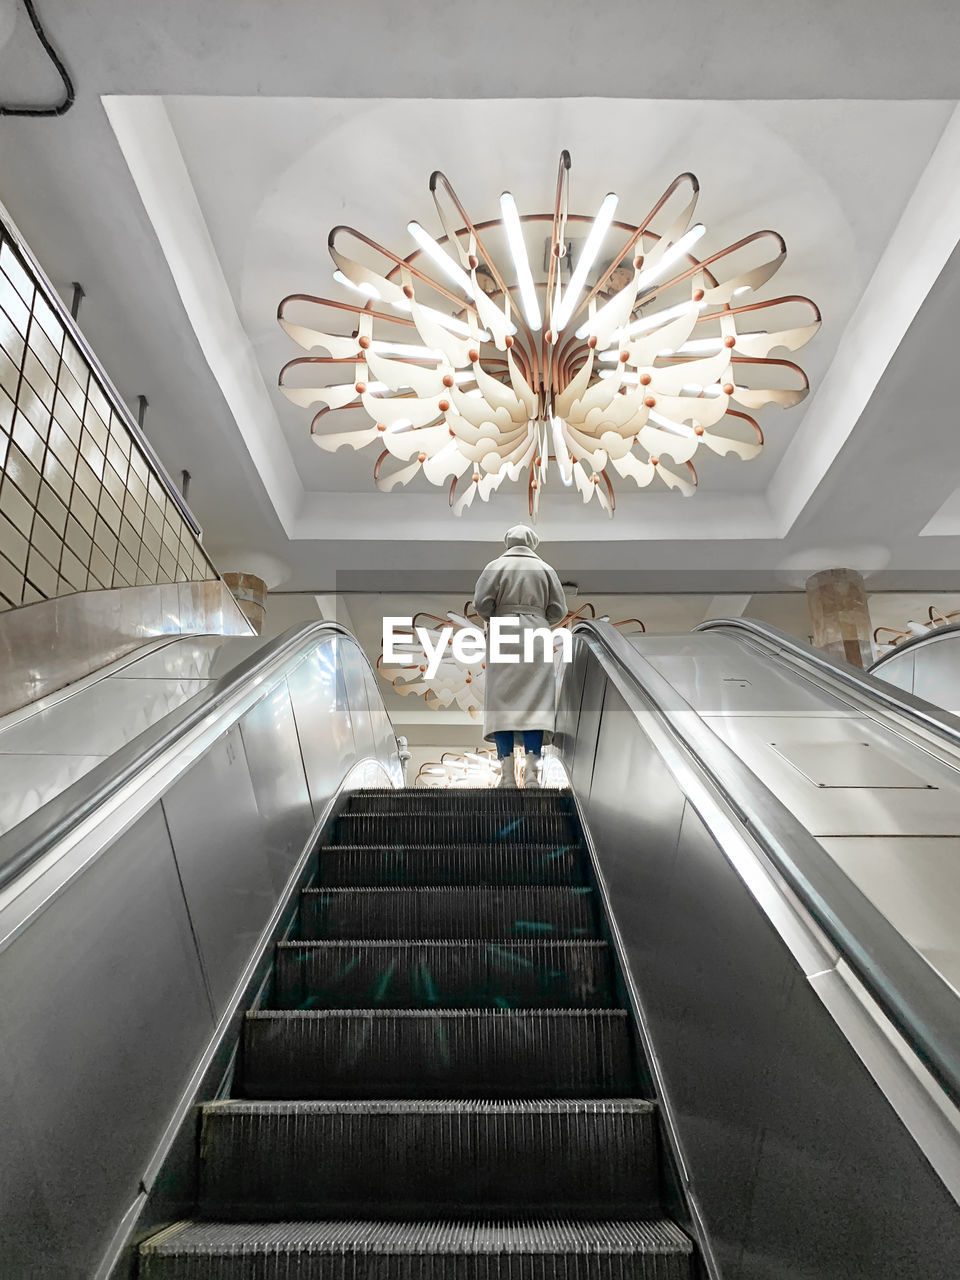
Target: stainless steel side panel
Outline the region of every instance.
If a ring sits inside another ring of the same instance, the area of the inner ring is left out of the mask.
[[[911,650],[902,654],[895,653],[883,660],[882,665],[878,668],[871,668],[871,673],[904,691],[910,693],[915,693],[915,652]],[[937,705],[936,698],[927,693],[927,700]]]
[[[276,893],[262,838],[260,820],[239,726],[228,731],[163,797],[163,808],[216,1016],[222,1015],[244,964],[265,925],[275,902]]]
[[[339,645],[338,658],[342,687],[357,690],[357,694],[350,705],[356,751],[359,759],[370,755],[374,749],[375,735],[370,708],[367,678],[369,667],[359,649],[351,645]]]
[[[912,691],[916,696],[952,712],[960,712],[960,643],[955,632],[918,647],[913,652],[914,670]],[[886,679],[886,673],[883,669],[880,673]]]
[[[243,719],[240,730],[254,793],[264,854],[269,865],[274,889],[279,893],[285,884],[311,830],[314,820],[289,689],[285,682],[264,698]],[[390,744],[384,740],[380,745],[386,754]]]
[[[157,803],[1,954],[0,972],[0,1079],[3,1089],[3,1142],[0,1146],[0,1274],[11,1277],[90,1277],[111,1233],[104,1207],[129,1203],[142,1177],[145,1135],[156,1135],[167,1119],[171,1096],[184,1088],[198,1049],[215,1026],[167,830]]]
[[[954,715],[960,714],[960,625],[953,623],[936,628],[925,634],[907,640],[877,661],[870,669],[870,674]]]
[[[960,1273],[960,1209],[818,993],[817,947],[792,937],[794,913],[789,892],[773,913],[769,899],[779,893],[763,863],[725,852],[685,793],[665,755],[594,654],[588,658],[575,752],[565,730],[557,744],[577,787],[629,985],[634,994],[666,1121],[716,1275],[728,1280],[954,1280]],[[560,724],[574,716],[575,685],[561,693]],[[822,972],[833,972],[834,956],[823,948]],[[716,690],[702,690],[708,706],[717,708]]]
[[[320,625],[283,641],[261,669],[236,673],[212,700],[213,712],[201,711],[113,791],[105,791],[90,815],[62,832],[0,895],[0,1272],[1,1280],[98,1280],[111,1271],[168,1149],[236,1018],[239,994],[260,975],[267,949],[307,859],[317,826],[346,779],[351,786],[400,784],[399,751],[366,661],[353,638]],[[0,866],[15,852],[12,833],[0,837]],[[56,801],[58,815],[75,800],[68,791]],[[362,758],[354,739],[354,722],[361,727]],[[42,834],[40,814],[29,820]]]
[[[309,790],[315,814],[319,813],[335,789],[339,778],[357,759],[352,717],[356,710],[348,703],[338,660],[339,639],[322,646],[287,675],[287,681],[303,756]]]

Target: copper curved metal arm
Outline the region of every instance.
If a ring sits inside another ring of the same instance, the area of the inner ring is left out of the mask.
[[[307,294],[291,294],[282,299],[277,310],[277,321],[285,320],[284,309],[290,302],[304,302],[352,313],[358,316],[365,315],[393,324],[415,327],[413,320],[400,316],[372,310],[372,300],[366,306]]]
[[[803,295],[785,295],[780,297],[746,304],[736,307],[725,305],[723,310],[699,315],[695,323],[699,324],[711,320],[715,320],[724,316],[745,314],[778,306],[793,303],[803,304],[810,307],[817,322],[823,321],[819,307],[810,299]]]
[[[465,301],[440,284],[413,265],[412,260],[402,258],[363,233],[347,225],[342,224],[333,228],[328,235],[328,248],[336,249],[335,240],[339,233],[349,234],[393,262],[397,268],[405,268],[421,281],[445,297],[461,310],[471,311],[477,316],[477,309],[469,300]],[[410,258],[418,255],[414,254]]]
[[[742,420],[748,423],[752,428],[756,434],[758,444],[764,445],[764,436],[761,428],[758,422],[752,416],[741,411],[728,408],[725,417],[734,417]]]
[[[281,368],[278,378],[278,387],[286,386],[285,377],[287,371],[299,366],[318,364],[324,365],[345,363],[354,365],[363,356],[353,357],[309,357],[297,357],[289,361]]]
[[[557,270],[560,256],[560,237],[562,233],[561,222],[565,225],[567,214],[567,198],[571,160],[569,152],[564,149],[561,154],[559,163],[551,237],[551,247],[548,268],[547,288],[544,315],[544,329],[548,328],[551,320],[552,310],[554,277]]]
[[[411,621],[412,628],[416,628],[419,619],[428,619],[430,622],[439,624],[442,627],[449,624],[449,620],[430,613],[426,611],[420,611],[414,615]]]
[[[477,253],[483,260],[502,293],[513,302],[513,296],[498,269],[495,261],[489,253],[479,233],[479,226],[473,222],[448,179],[441,171],[437,170],[431,174],[429,183],[430,191],[436,197],[437,184],[442,185],[464,223],[463,229],[469,232],[476,246]],[[534,371],[534,383],[539,382],[539,359],[534,338],[521,309],[511,306],[521,323],[529,348]],[[488,226],[498,225],[500,220],[489,220]]]
[[[632,234],[618,256],[614,258],[606,271],[578,306],[571,320],[580,314],[602,290],[626,256],[647,231],[650,223],[684,181],[689,181],[694,197],[699,194],[700,187],[699,182],[695,175],[689,172],[684,172],[674,179],[643,221]]]
[[[783,237],[775,231],[767,229],[752,233],[731,245],[700,261],[696,265],[656,286],[643,296],[643,306],[647,305],[651,300],[670,288],[693,276],[698,270],[702,270],[744,247],[767,237],[773,238],[779,245],[780,254],[786,254],[786,246]]]
[[[799,375],[804,390],[809,390],[809,380],[805,371],[795,362],[780,358],[733,356],[730,364],[776,366],[787,368]]]
[[[333,407],[326,405],[318,411],[311,421],[310,430],[310,435],[320,435],[321,433],[318,429],[319,420],[330,412],[346,411],[363,407],[359,394],[355,399],[346,404]],[[409,394],[401,394],[388,398],[393,399],[405,399],[416,398]]]

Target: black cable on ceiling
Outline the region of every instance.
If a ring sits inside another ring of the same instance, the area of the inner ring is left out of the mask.
[[[55,117],[64,115],[74,104],[75,92],[71,78],[62,60],[50,41],[38,17],[33,0],[22,0],[24,6],[38,39],[61,77],[64,88],[64,97],[58,104],[48,107],[5,105],[0,103],[0,116],[37,117]]]

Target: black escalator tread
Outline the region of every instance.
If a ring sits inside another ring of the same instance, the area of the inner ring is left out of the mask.
[[[553,941],[507,939],[466,941],[454,940],[317,941],[280,943],[277,948],[272,1006],[280,1009],[390,1007],[609,1007],[616,1003],[612,958],[608,943],[599,940]]]
[[[140,1247],[142,1280],[322,1280],[493,1280],[690,1280],[692,1245],[682,1230],[669,1220],[573,1223],[561,1221],[475,1223],[433,1221],[413,1223],[349,1221],[246,1224],[213,1222],[178,1222]]]
[[[332,1217],[407,1219],[448,1214],[478,1219],[547,1215],[590,1220],[655,1215],[659,1196],[653,1104],[631,1099],[520,1102],[438,1101],[214,1103],[203,1107],[200,1213],[207,1219],[269,1220]]]
[[[405,789],[372,789],[350,793],[343,811],[356,814],[372,814],[410,812],[437,814],[482,811],[500,813],[573,813],[573,804],[571,792],[549,789],[538,791],[457,788],[448,790],[409,788]]]
[[[441,844],[400,847],[393,845],[328,846],[320,851],[317,882],[324,886],[372,886],[393,884],[460,885],[587,884],[587,872],[583,850],[579,842],[571,841],[565,844],[548,843],[519,846],[488,844]]]
[[[571,816],[566,813],[514,811],[502,812],[479,810],[439,814],[431,809],[391,813],[341,813],[335,821],[332,844],[415,845],[438,843],[504,843],[513,845],[552,842],[561,845],[569,844],[574,830]]]
[[[242,1095],[252,1099],[428,1099],[480,1097],[489,1099],[627,1097],[636,1092],[637,1076],[628,1016],[626,1010],[541,1009],[365,1010],[256,1011],[245,1015],[242,1051]]]
[[[300,935],[304,940],[349,939],[392,939],[561,938],[597,937],[595,898],[591,889],[580,886],[448,887],[351,887],[303,890],[300,902]]]

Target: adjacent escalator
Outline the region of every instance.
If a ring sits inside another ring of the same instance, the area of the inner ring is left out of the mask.
[[[202,1107],[198,1214],[151,1237],[139,1249],[142,1280],[417,1280],[509,1278],[513,1280],[686,1280],[699,1272],[691,1238],[672,1216],[683,1218],[661,1140],[658,1114],[573,802],[569,792],[418,791],[358,791],[349,796],[318,856],[315,880],[301,891],[296,934],[278,943],[266,999],[246,1014],[231,1094]]]

